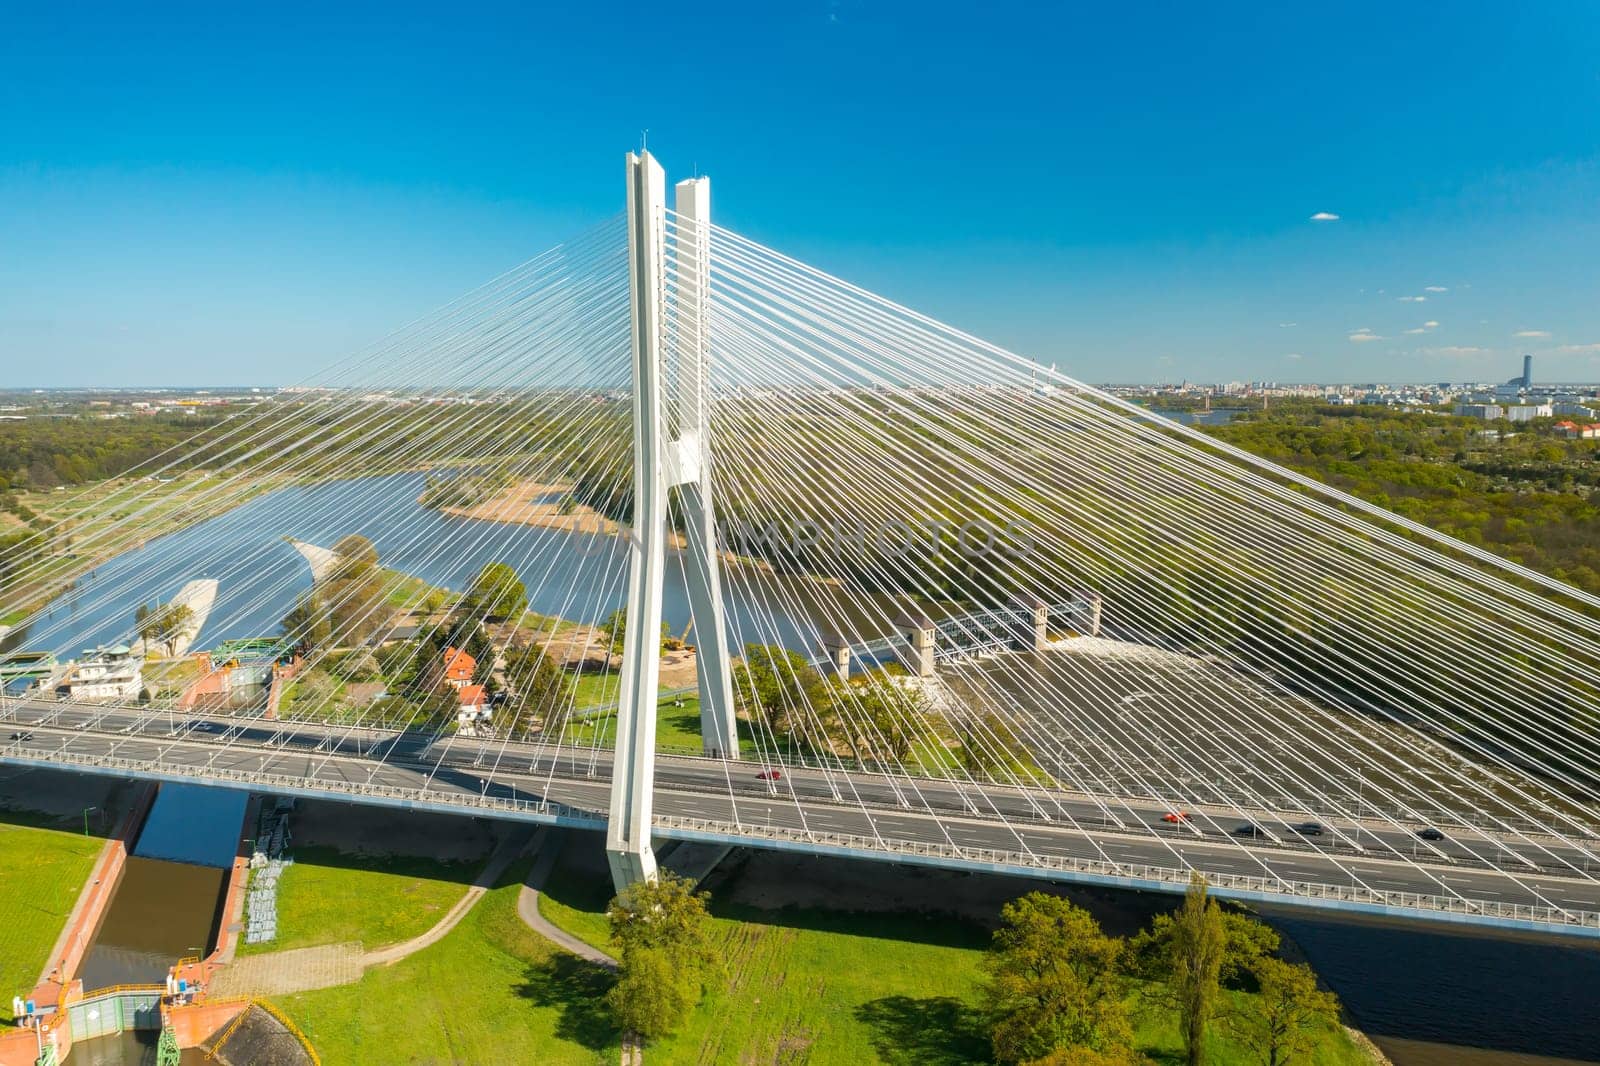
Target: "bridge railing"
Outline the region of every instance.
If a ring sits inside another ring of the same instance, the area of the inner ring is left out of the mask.
[[[1190,869],[941,843],[674,816],[657,815],[655,827],[754,841],[770,840],[877,855],[888,854],[1027,871],[1074,873],[1178,888],[1188,883]],[[501,795],[430,791],[426,784],[419,787],[299,776],[186,763],[166,765],[150,760],[60,751],[26,753],[49,756],[49,762],[73,764],[135,775],[163,769],[175,776],[254,790],[335,795],[535,817],[588,828],[604,827],[603,815],[550,800]],[[1335,901],[1389,909],[1600,930],[1600,913],[1435,895],[1238,874],[1209,873],[1208,883],[1224,894]]]
[[[1154,882],[1176,887],[1187,886],[1193,871],[1189,868],[1159,866],[918,841],[796,829],[778,826],[735,824],[693,818],[658,816],[654,822],[661,828],[789,842],[855,851],[929,858],[1027,870],[1048,870],[1143,882]],[[1600,930],[1600,912],[1574,910],[1444,896],[1247,875],[1204,872],[1208,886],[1222,892],[1335,901],[1399,910],[1439,912],[1473,917]]]

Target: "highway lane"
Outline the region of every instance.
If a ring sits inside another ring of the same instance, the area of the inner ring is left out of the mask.
[[[1070,821],[1014,818],[967,810],[959,797],[973,793],[944,783],[919,782],[921,798],[939,802],[900,808],[894,795],[907,787],[865,774],[824,775],[817,771],[788,772],[777,784],[755,780],[757,767],[710,760],[665,759],[657,785],[655,806],[661,815],[712,820],[746,827],[774,827],[971,848],[987,848],[1170,868],[1190,864],[1207,872],[1279,877],[1285,880],[1441,895],[1488,901],[1600,911],[1600,882],[1586,875],[1560,877],[1544,872],[1521,877],[1442,861],[1409,861],[1288,847],[1171,827],[1156,833],[1142,823],[1125,830],[1075,827]],[[221,732],[239,726],[238,720],[158,715],[47,704],[17,708],[18,718],[0,737],[19,730],[34,733],[30,741],[5,741],[0,753],[45,757],[64,750],[82,755],[113,756],[173,767],[281,774],[312,781],[424,788],[439,798],[476,795],[555,801],[599,815],[607,805],[609,764],[604,758],[535,758],[536,746],[454,738],[448,745],[424,736],[377,734],[346,740],[342,750],[317,751],[315,746],[345,731],[300,723],[247,722],[240,736]],[[854,796],[868,795],[882,807],[862,807]],[[1067,798],[1085,812],[1098,809],[1094,803]],[[833,800],[836,785],[846,798]]]

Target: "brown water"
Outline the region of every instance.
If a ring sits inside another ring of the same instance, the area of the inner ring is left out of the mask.
[[[157,1061],[156,1050],[159,1033],[155,1031],[141,1032],[128,1031],[121,1034],[74,1043],[68,1061],[71,1066],[155,1066]],[[183,1050],[180,1061],[181,1066],[203,1066],[207,1061],[204,1050],[194,1048]]]
[[[86,991],[117,984],[162,983],[171,965],[186,956],[207,954],[213,945],[226,872],[219,868],[135,857],[130,858],[113,900],[80,971]]]
[[[1410,923],[1378,919],[1312,918],[1277,911],[1267,917],[1302,949],[1309,963],[1344,1002],[1356,1022],[1398,1066],[1572,1066],[1600,1062],[1600,944],[1509,933],[1454,933]]]

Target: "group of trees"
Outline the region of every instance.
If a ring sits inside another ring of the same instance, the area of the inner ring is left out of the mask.
[[[1303,1059],[1337,1022],[1340,1007],[1333,994],[1320,988],[1311,969],[1277,958],[1278,936],[1270,928],[1246,916],[1222,910],[1197,874],[1180,910],[1157,917],[1150,927],[1127,942],[1105,935],[1089,913],[1060,897],[1034,892],[1006,906],[988,956],[986,997],[994,1053],[999,1063],[1044,1066],[1127,1066],[1142,1061],[1133,1049],[1133,1020],[1138,1011],[1167,1011],[1177,1019],[1187,1066],[1204,1066],[1209,1060],[1212,1034],[1219,1029],[1267,1066],[1288,1066]]]
[[[1180,909],[1156,917],[1150,927],[1126,941],[1106,935],[1088,912],[1059,896],[1035,891],[1006,905],[986,959],[985,1008],[995,1060],[1007,1066],[1138,1066],[1146,1061],[1134,1048],[1134,1021],[1141,1012],[1162,1012],[1177,1019],[1186,1066],[1207,1066],[1218,1030],[1266,1066],[1290,1066],[1305,1059],[1336,1026],[1340,1009],[1336,997],[1320,988],[1311,969],[1278,958],[1279,936],[1263,923],[1219,907],[1197,875]],[[613,898],[606,913],[620,963],[617,980],[606,997],[619,1028],[647,1040],[673,1033],[724,975],[712,940],[707,893],[696,893],[691,882],[664,871],[655,882],[638,882]]]
[[[1593,441],[1558,439],[1543,421],[1520,427],[1515,439],[1484,440],[1481,421],[1418,413],[1298,404],[1261,412],[1224,426],[1205,427],[1208,433],[1446,533],[1593,592],[1600,592],[1600,543],[1589,533],[1600,520],[1600,456]]]
[[[177,644],[182,640],[194,623],[194,611],[188,604],[174,601],[164,604],[140,605],[135,612],[135,624],[139,637],[149,646],[154,645],[163,647],[169,657],[175,654]]]
[[[49,490],[59,486],[72,486],[115,477],[221,423],[218,417],[159,414],[122,419],[34,417],[18,422],[0,423],[0,493],[14,489]]]
[[[332,549],[338,558],[332,570],[298,599],[281,623],[284,633],[306,649],[326,649],[331,646],[353,646],[362,643],[388,621],[388,613],[382,606],[387,590],[377,551],[370,539],[353,533],[341,538]]]
[[[735,704],[755,725],[792,749],[846,754],[864,762],[900,767],[911,757],[916,742],[933,734],[923,695],[878,673],[851,680],[823,676],[800,654],[777,645],[746,645],[742,661],[733,665]]]

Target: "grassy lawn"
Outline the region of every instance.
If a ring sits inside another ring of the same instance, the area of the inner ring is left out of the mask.
[[[615,1064],[619,1056],[619,1041],[603,1010],[601,998],[611,979],[604,969],[573,959],[527,929],[515,911],[525,864],[515,867],[448,936],[435,945],[392,966],[371,970],[356,984],[280,998],[277,1003],[306,1032],[327,1066],[360,1066],[367,1063],[492,1065],[535,1062],[541,1066]]]
[[[678,697],[663,697],[658,706],[656,748],[663,751],[685,751],[698,754],[703,750],[700,726],[699,696],[686,695]],[[615,713],[610,713],[571,723],[566,729],[566,743],[583,746],[611,747],[614,739]],[[745,757],[754,758],[759,754],[749,734],[748,723],[741,720],[738,724],[741,752]]]
[[[678,1033],[647,1048],[648,1062],[678,1064],[776,1062],[825,1066],[864,1063],[904,1066],[984,1064],[992,1061],[981,1007],[982,960],[989,937],[985,929],[957,919],[907,914],[861,914],[808,908],[771,911],[713,902],[714,932],[726,970],[726,986],[711,993]],[[589,943],[610,950],[603,909],[611,889],[604,879],[575,869],[565,858],[552,872],[539,903],[546,918]],[[1175,1017],[1165,1013],[1135,1014],[1137,1048],[1161,1066],[1181,1062]],[[1341,1031],[1329,1035],[1307,1066],[1364,1066],[1368,1061]],[[1253,1066],[1253,1057],[1218,1034],[1212,1041],[1213,1066]]]
[[[351,856],[327,847],[306,846],[294,848],[295,862],[279,880],[277,940],[266,944],[240,945],[240,955],[359,940],[368,950],[406,940],[426,932],[461,898],[482,863],[446,863],[420,858]]]
[[[11,1020],[11,996],[29,991],[48,961],[50,951],[90,874],[104,842],[102,837],[44,827],[51,819],[19,812],[0,811],[0,1021]]]

